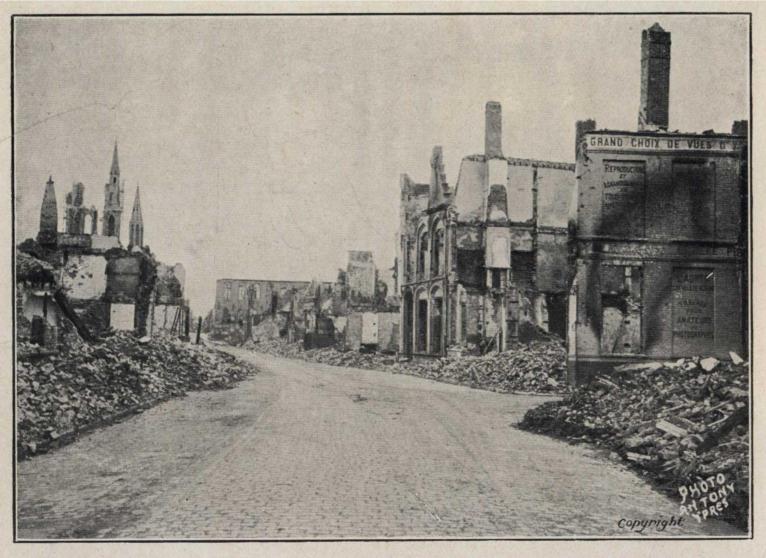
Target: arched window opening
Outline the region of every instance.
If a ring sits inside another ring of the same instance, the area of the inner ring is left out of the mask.
[[[418,263],[417,270],[419,278],[423,278],[427,276],[428,256],[428,232],[424,229],[419,233],[418,248]]]
[[[424,290],[418,293],[416,304],[416,340],[416,351],[419,353],[425,353],[427,350],[428,313],[428,300],[426,291]]]
[[[438,276],[444,272],[445,266],[443,261],[444,255],[445,232],[443,227],[439,227],[434,234],[432,253],[432,262],[431,267],[433,276]]]
[[[441,354],[443,345],[442,319],[443,307],[443,296],[440,288],[436,288],[431,293],[431,326],[430,330],[431,338],[430,350],[431,354]]]

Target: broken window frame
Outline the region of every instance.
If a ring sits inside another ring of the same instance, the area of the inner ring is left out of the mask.
[[[418,246],[417,272],[418,280],[428,278],[429,255],[428,244],[428,230],[424,226],[419,230],[418,237]]]
[[[600,284],[601,328],[599,347],[602,355],[621,356],[633,356],[645,354],[643,324],[643,293],[644,273],[643,266],[638,262],[610,262],[602,264],[600,272],[601,279]],[[622,319],[615,335],[611,349],[607,351],[605,335],[604,313],[607,308],[618,309],[622,314]],[[606,290],[611,285],[606,285],[607,270],[611,268],[623,268],[620,274],[621,284],[617,290],[612,289]],[[622,343],[618,348],[619,341],[627,335],[631,336],[631,331],[637,338],[636,346],[631,345],[630,350],[624,350],[626,344]]]

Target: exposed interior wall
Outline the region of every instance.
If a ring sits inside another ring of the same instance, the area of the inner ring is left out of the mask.
[[[105,293],[107,288],[107,261],[104,255],[84,254],[70,254],[64,266],[61,276],[62,285],[67,295],[71,299],[89,300],[101,298]]]
[[[508,166],[508,196],[510,201],[509,206],[509,217],[512,222],[520,223],[529,222],[533,219],[534,213],[533,207],[534,193],[534,167],[527,165],[512,164]]]
[[[130,304],[112,303],[110,306],[110,327],[116,330],[133,331],[135,324],[135,304]]]
[[[462,160],[454,195],[454,206],[460,222],[477,222],[483,220],[485,215],[487,168],[486,162],[483,156],[470,156]],[[511,199],[514,195],[508,194]]]
[[[111,301],[120,301],[125,302],[134,301],[137,295],[141,278],[141,257],[131,254],[110,258],[107,267],[107,274],[108,278],[106,296]]]
[[[572,193],[576,188],[575,173],[569,168],[553,168],[540,166],[536,169],[537,205],[537,225],[543,227],[558,227],[563,228],[567,227],[573,201]]]
[[[537,235],[536,268],[536,287],[539,291],[549,293],[559,293],[567,291],[570,277],[569,266],[569,238],[566,230],[559,231],[538,231]]]
[[[22,312],[24,317],[30,321],[36,316],[45,317],[47,323],[51,326],[58,326],[61,314],[57,305],[53,298],[49,294],[47,297],[47,304],[45,295],[40,294],[24,289],[22,293]]]
[[[176,316],[182,317],[181,311],[182,307],[181,305],[166,304],[157,304],[153,306],[152,317],[152,326],[153,330],[170,330],[173,326]]]

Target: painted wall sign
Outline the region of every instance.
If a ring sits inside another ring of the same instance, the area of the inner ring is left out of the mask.
[[[691,136],[674,136],[670,135],[661,137],[620,134],[587,134],[586,139],[588,150],[599,151],[623,151],[627,150],[650,151],[697,151],[733,153],[739,153],[744,144],[744,140],[719,137]]]
[[[674,268],[672,280],[673,284],[673,351],[676,356],[686,356],[701,353],[712,349],[714,338],[714,315],[715,273],[713,269],[707,268]]]
[[[634,236],[644,236],[645,189],[646,166],[644,161],[624,161],[606,160],[603,164],[603,194],[602,231],[606,234]]]

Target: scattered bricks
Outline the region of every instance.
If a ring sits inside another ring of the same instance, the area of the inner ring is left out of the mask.
[[[171,397],[180,396],[191,390],[227,388],[252,372],[252,368],[227,355],[202,346],[187,344],[171,337],[145,338],[139,339],[129,333],[121,332],[105,338],[97,345],[82,343],[58,354],[41,354],[25,343],[19,344],[17,368],[17,449],[20,458],[27,457],[63,439],[71,442],[76,433],[132,412],[136,412]]]
[[[298,343],[288,343],[283,340],[265,340],[245,343],[245,348],[272,355],[338,366],[383,370],[396,373],[408,374],[434,380],[504,393],[564,393],[568,391],[566,380],[565,348],[559,339],[533,341],[527,344],[520,343],[510,346],[507,351],[479,356],[455,356],[425,361],[396,362],[392,356],[375,353],[364,353],[353,351],[341,351],[334,347],[304,350]]]
[[[715,369],[718,365],[720,361],[713,357],[708,357],[700,361],[700,365],[705,372],[710,372]]]
[[[682,485],[695,493],[702,485],[699,479],[724,479],[732,485],[726,495],[727,507],[715,510],[722,518],[744,529],[748,523],[750,478],[749,463],[749,426],[748,417],[749,369],[746,363],[722,362],[712,359],[682,359],[672,363],[651,363],[615,369],[608,382],[598,381],[579,388],[560,401],[546,403],[527,412],[519,427],[524,429],[602,446],[617,453],[664,489],[675,494]]]

